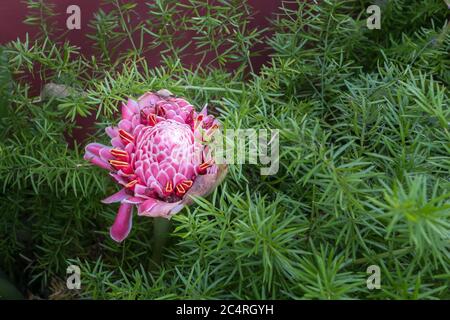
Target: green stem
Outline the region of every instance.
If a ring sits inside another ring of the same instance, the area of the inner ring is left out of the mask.
[[[159,266],[161,264],[162,254],[164,247],[168,240],[172,224],[170,220],[163,218],[154,218],[153,227],[153,246],[152,259],[155,264]]]

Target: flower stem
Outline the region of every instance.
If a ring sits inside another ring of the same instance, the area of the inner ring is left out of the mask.
[[[154,218],[153,227],[153,246],[152,259],[155,264],[159,266],[161,264],[162,252],[165,245],[169,237],[170,232],[172,224],[170,220],[163,218]]]

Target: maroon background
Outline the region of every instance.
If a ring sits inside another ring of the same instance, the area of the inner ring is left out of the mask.
[[[87,26],[89,22],[100,7],[100,1],[86,0],[45,0],[55,5],[55,12],[59,13],[55,20],[55,26],[66,33],[65,39],[69,40],[71,44],[80,47],[80,51],[85,55],[89,55],[93,54],[92,47],[86,36],[87,32],[92,32],[92,29]],[[23,23],[28,11],[25,3],[19,0],[0,0],[0,45],[19,38],[24,41],[27,31],[32,39],[36,32],[35,28]],[[248,0],[248,3],[253,7],[255,15],[251,23],[250,27],[254,27],[263,28],[269,26],[269,19],[273,17],[275,13],[281,5],[282,0]],[[65,11],[69,5],[78,5],[81,10],[81,30],[67,30],[66,25],[66,20],[69,15]],[[144,4],[152,1],[150,0],[137,0],[132,2],[138,3],[137,11],[142,13],[142,19],[147,19],[149,16],[149,8]],[[159,60],[159,54],[158,50],[154,50],[147,53],[146,57],[150,66],[155,66]],[[252,63],[256,71],[259,70],[260,66],[267,60],[267,53],[260,56],[253,58]],[[193,47],[188,50],[188,58],[182,62],[189,64],[194,64],[198,62],[199,56],[193,55]],[[260,45],[253,49],[262,50]]]
[[[55,5],[54,9],[58,16],[54,18],[55,27],[66,35],[63,40],[67,40],[73,45],[79,47],[82,54],[88,56],[94,54],[92,47],[92,42],[85,36],[93,31],[88,25],[91,20],[100,7],[100,1],[86,0],[46,0],[46,3],[51,3]],[[37,32],[35,27],[23,23],[28,13],[28,9],[25,2],[18,0],[0,0],[0,44],[5,44],[18,38],[24,40],[27,32],[31,40]],[[269,19],[274,18],[274,15],[282,4],[283,0],[248,0],[248,2],[253,8],[254,16],[249,29],[255,27],[262,29],[269,26]],[[66,13],[67,7],[71,5],[78,5],[81,10],[81,30],[67,30],[66,21],[69,14]],[[76,122],[80,129],[75,129],[73,133],[75,139],[81,142],[88,134],[92,132],[92,125],[95,120],[93,115],[86,118],[78,118]],[[263,63],[267,62],[269,53],[263,44],[253,46],[252,50],[262,51],[260,55],[252,58],[252,66],[257,73]],[[138,0],[136,1],[127,1],[138,3],[137,11],[141,19],[148,19],[150,14],[147,4],[152,0]],[[195,65],[199,63],[201,56],[195,55],[194,46],[187,49],[186,55],[182,62],[186,65]],[[42,80],[38,77],[27,77],[27,81],[31,86],[31,95],[38,95],[43,85]],[[159,64],[160,55],[159,48],[146,52],[146,59],[149,66],[155,66]],[[130,44],[127,42],[121,50],[128,49]],[[234,66],[227,66],[229,70]],[[72,146],[71,139],[67,139]],[[103,5],[102,7],[106,11],[108,10]]]

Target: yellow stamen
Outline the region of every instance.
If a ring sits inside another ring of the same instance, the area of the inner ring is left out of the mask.
[[[200,165],[199,168],[202,170],[206,169],[212,165],[212,162],[210,161],[206,162],[205,162]]]
[[[192,186],[193,182],[192,180],[186,180],[182,182],[181,185],[185,188],[190,188]]]
[[[125,185],[125,187],[130,188],[137,184],[138,181],[136,180],[132,180],[134,181],[131,181]]]
[[[184,185],[180,184],[176,186],[177,193],[180,194],[184,194],[186,191],[183,186]]]
[[[149,124],[152,126],[156,125],[157,121],[156,115],[154,114],[150,114],[148,117]]]
[[[133,136],[124,130],[122,129],[119,130],[119,135],[121,138],[123,140],[128,143],[129,143],[133,142],[134,138]]]
[[[171,181],[168,181],[166,185],[165,190],[167,193],[171,193],[173,190],[173,185]]]
[[[124,168],[128,168],[129,165],[128,162],[116,160],[109,160],[109,163],[113,166],[118,169]]]
[[[111,149],[110,152],[113,156],[118,157],[128,157],[128,153],[126,151],[118,149]]]

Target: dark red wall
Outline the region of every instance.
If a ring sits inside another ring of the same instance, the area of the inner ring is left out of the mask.
[[[93,18],[93,14],[100,8],[100,1],[88,0],[45,0],[55,5],[55,10],[59,15],[55,20],[55,26],[63,31],[67,31],[66,24],[67,15],[66,10],[69,5],[78,5],[81,10],[81,29],[68,31],[66,37],[73,45],[79,46],[82,53],[90,56],[93,52],[89,41],[86,37],[87,32],[93,32],[88,26],[89,21]],[[23,21],[27,14],[27,8],[25,3],[20,0],[0,0],[0,44],[4,44],[17,38],[24,39],[27,32],[32,36],[36,33],[34,27],[24,24]],[[273,17],[273,15],[281,5],[282,0],[248,0],[248,3],[254,8],[255,16],[251,26],[256,26],[263,28],[269,25],[268,19]],[[144,5],[152,0],[137,0],[138,5],[138,9],[142,10],[142,19],[147,19],[149,14],[148,6]],[[158,61],[159,55],[157,51],[152,51],[147,54],[147,59],[150,65],[155,65],[155,61]],[[256,70],[267,60],[267,55],[263,55],[254,59],[253,64]],[[191,57],[184,63],[195,64],[195,58]],[[257,49],[261,49],[260,45]]]
[[[66,33],[64,40],[68,40],[71,44],[80,47],[80,52],[87,56],[94,54],[90,40],[85,35],[93,30],[87,26],[94,14],[100,8],[100,1],[88,0],[44,0],[48,3],[53,3],[55,6],[55,10],[59,15],[54,19],[55,27]],[[23,0],[0,0],[0,44],[4,44],[18,38],[24,41],[27,31],[32,40],[37,31],[33,26],[27,25],[23,23],[28,10]],[[274,17],[274,15],[282,4],[282,0],[248,0],[248,2],[254,9],[255,16],[250,26],[251,28],[256,27],[263,29],[269,25],[269,19]],[[81,10],[81,30],[67,30],[66,23],[68,15],[65,11],[69,5],[78,5]],[[92,126],[94,119],[93,115],[86,118],[78,118],[76,121],[81,128],[74,131],[74,138],[80,142],[84,140],[89,132],[92,132]],[[267,62],[269,53],[264,45],[256,45],[253,50],[262,51],[261,55],[256,57],[252,58],[252,66],[257,73],[263,63]],[[32,87],[31,94],[38,95],[43,84],[41,79],[37,77],[30,77],[26,80]],[[154,66],[158,64],[160,57],[159,50],[155,49],[146,53],[146,60],[150,66]],[[200,56],[194,54],[193,46],[188,52],[183,61],[186,65],[194,65],[199,62]],[[142,11],[141,19],[148,19],[149,12],[148,8],[145,4],[152,0],[137,0],[138,6],[138,12]],[[72,145],[72,139],[68,139],[69,144]],[[229,70],[234,66],[228,66]],[[123,49],[127,49],[126,44]]]

